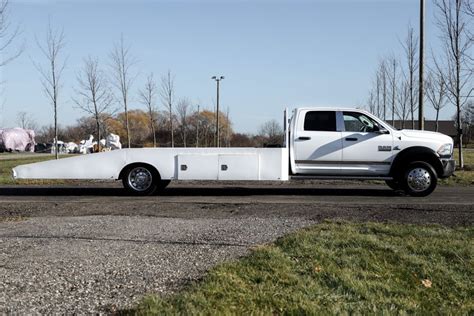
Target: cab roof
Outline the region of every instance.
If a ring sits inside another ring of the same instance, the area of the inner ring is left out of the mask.
[[[367,112],[365,109],[353,107],[352,108],[348,107],[324,106],[306,106],[304,107],[297,107],[294,109],[299,110],[308,110],[327,111],[360,111]]]

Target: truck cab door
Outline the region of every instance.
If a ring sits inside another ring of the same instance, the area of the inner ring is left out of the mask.
[[[365,176],[381,176],[388,175],[390,170],[393,154],[393,135],[375,120],[362,112],[345,111],[338,113],[339,117],[343,122],[344,127],[342,132],[343,148],[343,155],[341,165],[341,171],[344,175]]]
[[[296,124],[294,134],[292,139],[294,152],[295,170],[295,174],[333,175],[338,175],[340,170],[340,163],[342,159],[342,134],[337,125],[336,115],[337,111],[301,110],[298,114],[295,124]]]

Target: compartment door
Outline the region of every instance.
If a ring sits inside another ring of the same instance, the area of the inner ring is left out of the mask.
[[[236,155],[219,155],[218,180],[259,180],[259,158],[258,154],[243,154],[239,155],[235,154]]]
[[[197,155],[177,155],[177,170],[178,180],[217,180],[218,176],[218,154],[199,154]]]

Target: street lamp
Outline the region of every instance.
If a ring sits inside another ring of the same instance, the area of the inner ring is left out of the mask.
[[[217,104],[216,123],[216,147],[220,147],[219,134],[219,91],[220,81],[224,79],[226,77],[222,76],[213,76],[211,79],[215,80],[217,85]]]
[[[424,71],[424,44],[425,44],[424,40],[425,8],[425,0],[420,0],[420,45],[419,50],[420,48],[419,55],[419,97],[418,120],[418,130],[424,130]]]

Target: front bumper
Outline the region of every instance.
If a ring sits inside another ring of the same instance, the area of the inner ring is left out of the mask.
[[[441,177],[439,178],[446,178],[452,176],[455,170],[455,168],[456,164],[454,159],[441,159],[441,161],[443,168],[443,173]]]

